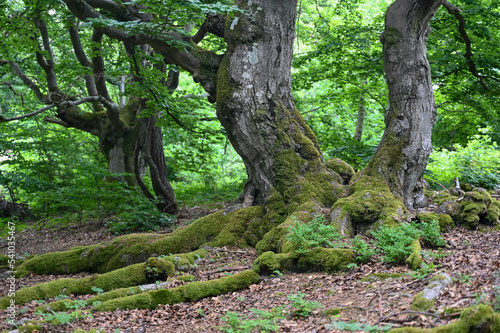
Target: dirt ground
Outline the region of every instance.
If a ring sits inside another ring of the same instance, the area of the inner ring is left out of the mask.
[[[351,270],[333,274],[317,273],[277,273],[244,290],[216,297],[205,298],[197,302],[172,305],[163,305],[154,310],[117,310],[113,312],[94,312],[92,317],[57,326],[44,326],[42,332],[71,332],[78,327],[84,329],[99,328],[109,332],[219,332],[226,323],[223,319],[231,312],[240,313],[242,320],[249,321],[256,318],[255,309],[270,311],[279,307],[285,318],[277,321],[279,332],[342,332],[331,326],[333,322],[358,323],[388,327],[412,326],[426,328],[442,325],[457,318],[456,314],[443,315],[444,309],[466,307],[474,304],[483,303],[499,307],[498,301],[500,293],[500,232],[483,226],[480,230],[470,231],[458,228],[444,235],[447,245],[443,250],[424,249],[424,260],[435,267],[433,272],[424,277],[414,277],[410,268],[382,263],[377,255],[369,262]],[[17,250],[21,256],[68,249],[77,245],[88,245],[110,240],[116,236],[108,234],[102,226],[91,223],[57,228],[27,229],[17,234]],[[254,249],[220,248],[210,248],[208,256],[200,261],[192,270],[178,274],[191,274],[199,281],[214,279],[251,268],[257,255]],[[438,299],[428,312],[410,312],[413,296],[425,288],[431,278],[439,272],[447,272],[455,282]],[[303,293],[303,300],[320,302],[322,308],[313,309],[309,317],[298,316],[288,296]],[[19,286],[29,286],[63,277],[84,277],[87,273],[65,276],[41,275],[32,274],[15,282]],[[40,302],[34,301],[18,308],[17,320],[29,320],[42,318],[33,311]],[[364,279],[375,273],[399,273],[399,277],[384,279]],[[7,310],[0,310],[0,331],[13,329],[6,322]],[[177,281],[175,277],[170,279],[169,287],[177,286],[188,282]],[[0,297],[5,295],[7,280],[2,278]],[[0,240],[0,253],[6,253],[6,240]],[[74,299],[85,299],[89,296],[70,296]]]

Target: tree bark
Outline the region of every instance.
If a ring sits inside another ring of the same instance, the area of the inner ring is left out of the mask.
[[[245,206],[261,202],[270,196],[276,188],[287,201],[292,195],[286,191],[302,176],[309,172],[326,172],[316,137],[295,107],[291,92],[291,65],[297,1],[258,0],[252,2],[236,1],[237,5],[250,15],[237,15],[226,22],[224,38],[227,44],[227,49],[218,72],[217,83],[217,116],[226,130],[229,139],[245,163],[249,180],[243,196]]]
[[[381,41],[383,45],[383,59],[387,82],[389,89],[389,99],[390,107],[385,117],[386,128],[380,144],[375,154],[362,174],[381,177],[387,182],[392,192],[398,197],[402,199],[406,207],[410,209],[425,206],[425,199],[423,193],[423,174],[432,148],[431,139],[432,129],[436,119],[436,110],[431,79],[430,67],[426,54],[426,40],[430,30],[430,21],[444,0],[396,0],[387,10],[385,20],[385,30],[381,36]]]

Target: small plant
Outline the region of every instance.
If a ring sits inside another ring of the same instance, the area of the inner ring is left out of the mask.
[[[268,311],[253,308],[251,310],[256,318],[254,319],[250,319],[245,315],[234,312],[227,312],[225,316],[221,319],[227,324],[220,328],[222,331],[230,333],[250,333],[258,330],[258,332],[277,332],[279,328],[278,324],[280,320],[284,319],[286,314],[282,305],[281,307],[274,308]]]
[[[358,268],[358,265],[356,263],[351,263],[347,265],[347,269],[351,270],[355,270],[353,269]]]
[[[364,263],[368,262],[372,256],[376,254],[376,250],[372,247],[371,247],[369,243],[363,240],[360,236],[355,236],[351,241],[351,246],[352,250],[356,253],[356,258],[359,262]]]
[[[244,301],[245,299],[245,297],[243,296],[238,296],[237,299],[241,301]]]
[[[446,245],[439,231],[439,225],[437,221],[428,222],[418,222],[414,221],[410,223],[401,223],[397,228],[389,227],[383,227],[378,230],[371,232],[377,241],[377,246],[383,251],[384,255],[383,260],[387,262],[404,263],[405,259],[414,251],[410,245],[414,240],[422,238],[424,243],[428,245],[437,247]]]
[[[458,277],[458,280],[465,284],[470,284],[472,281],[472,277],[468,274],[457,273]]]
[[[316,301],[307,301],[302,298],[306,295],[302,293],[298,293],[296,294],[291,294],[286,297],[292,302],[292,307],[295,308],[294,315],[305,317],[311,316],[310,315],[312,310],[319,308],[324,307],[322,304]]]
[[[102,289],[97,287],[93,287],[90,289],[99,295],[103,293],[105,291]]]
[[[69,296],[62,294],[60,294],[54,297],[56,298],[53,298],[57,301],[65,299],[68,299],[69,297]]]
[[[371,232],[377,241],[377,245],[382,251],[384,253],[383,260],[387,262],[404,263],[406,258],[411,254],[413,249],[410,245],[415,239],[419,239],[423,234],[422,230],[417,229],[414,224],[402,223],[397,228],[389,227],[383,227],[378,230]]]
[[[293,244],[297,252],[303,254],[308,252],[313,248],[320,246],[327,247],[339,247],[333,241],[341,239],[342,235],[338,231],[335,226],[326,224],[324,216],[320,215],[316,215],[309,223],[305,223],[295,220],[293,225],[289,227],[289,231],[286,237],[287,240]]]
[[[281,277],[283,276],[283,273],[278,270],[274,270],[276,271],[273,271],[273,275],[275,275]]]
[[[414,272],[410,272],[406,274],[410,275],[413,279],[421,280],[427,277],[427,275],[434,271],[435,267],[436,266],[432,263],[429,264],[423,263],[420,269]]]
[[[345,331],[343,330],[352,331],[359,331],[371,333],[387,332],[391,329],[390,325],[382,327],[359,323],[357,322],[353,323],[339,322],[334,322],[330,325],[327,325],[326,328],[329,329],[333,330],[335,329]]]
[[[423,240],[426,245],[434,247],[442,247],[446,245],[446,243],[442,237],[440,233],[440,229],[438,221],[434,220],[430,222],[425,222],[423,221],[417,224],[418,228],[423,231]]]

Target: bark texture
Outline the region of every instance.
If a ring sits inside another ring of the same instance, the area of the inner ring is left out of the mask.
[[[388,184],[392,192],[404,201],[405,206],[410,209],[420,207],[426,203],[423,193],[423,173],[426,167],[429,156],[432,150],[431,138],[432,130],[436,117],[436,108],[433,92],[430,69],[426,54],[426,40],[430,30],[429,22],[443,2],[442,0],[397,0],[387,9],[385,21],[385,30],[381,37],[381,41],[383,45],[383,60],[389,92],[390,107],[385,118],[386,128],[379,147],[371,161],[363,173],[370,176],[382,177]]]
[[[315,171],[326,171],[315,135],[307,125],[295,107],[291,93],[291,66],[297,0],[275,1],[258,0],[250,2],[237,0],[237,5],[246,11],[249,15],[237,15],[226,22],[224,37],[228,47],[218,72],[217,89],[217,114],[231,142],[245,163],[249,179],[244,195],[244,205],[250,205],[268,198],[275,188],[283,195],[300,174],[305,174],[307,169],[314,165]]]

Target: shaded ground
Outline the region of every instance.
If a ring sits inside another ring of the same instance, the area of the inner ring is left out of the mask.
[[[460,308],[479,303],[495,304],[500,291],[500,231],[485,228],[480,231],[457,229],[445,235],[448,246],[440,251],[426,249],[425,258],[427,263],[433,263],[437,269],[423,278],[417,279],[409,275],[412,271],[405,267],[388,265],[375,258],[369,263],[349,271],[336,274],[313,273],[303,274],[281,274],[263,279],[259,284],[253,285],[248,289],[217,297],[206,298],[197,302],[161,306],[154,310],[119,310],[112,312],[93,312],[93,318],[87,318],[64,325],[48,327],[43,332],[70,332],[77,328],[102,328],[109,332],[165,332],[217,332],[225,323],[222,319],[230,310],[254,318],[251,308],[267,310],[283,305],[290,314],[294,309],[286,295],[304,293],[304,299],[321,303],[325,307],[311,311],[312,315],[306,318],[290,315],[279,322],[279,332],[336,332],[328,327],[333,321],[358,322],[374,325],[398,327],[407,325],[429,328],[454,320],[457,316],[439,317],[444,308]],[[111,239],[112,235],[107,234],[96,226],[89,225],[82,228],[64,228],[57,230],[26,230],[18,235],[18,252],[33,254],[66,249],[76,245],[92,244]],[[178,272],[178,276],[184,274],[192,274],[196,280],[214,279],[250,268],[257,255],[254,249],[210,248],[208,256],[198,263],[198,267],[188,272]],[[429,279],[438,272],[447,272],[454,280],[454,285],[440,296],[428,316],[421,313],[408,313],[413,297],[425,287]],[[81,277],[87,274],[66,276],[32,275],[17,281],[17,286],[29,286],[62,277]],[[19,308],[17,319],[40,319],[33,311],[38,304],[34,301]],[[361,280],[375,273],[400,273],[401,277],[382,280],[377,278],[371,281]],[[6,320],[6,310],[0,310],[0,332],[9,329]],[[0,295],[4,297],[7,281],[3,278]],[[186,283],[171,278],[169,287]],[[335,315],[327,309],[341,309],[340,313]],[[4,253],[6,249],[0,244],[0,252]]]

